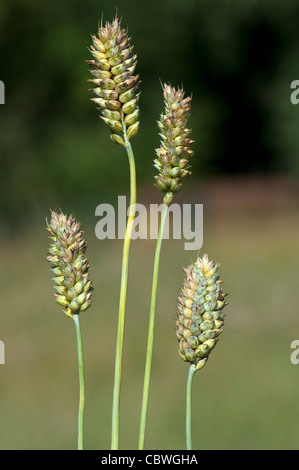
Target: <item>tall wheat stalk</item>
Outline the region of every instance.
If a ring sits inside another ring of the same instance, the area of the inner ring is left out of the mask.
[[[128,278],[129,257],[130,251],[131,237],[134,224],[136,197],[136,180],[134,156],[131,145],[129,143],[126,147],[129,160],[130,172],[130,210],[128,218],[123,248],[121,282],[120,290],[119,311],[117,334],[115,365],[112,411],[112,424],[111,449],[118,449],[120,420],[120,396],[121,390],[122,368],[123,347],[124,337],[125,318],[127,294]]]
[[[93,100],[101,111],[101,117],[109,128],[111,140],[124,147],[128,157],[130,173],[130,208],[127,221],[126,232],[123,247],[120,294],[116,346],[114,384],[113,391],[112,414],[111,449],[118,450],[119,442],[120,399],[122,372],[122,362],[126,307],[130,246],[135,214],[136,196],[136,180],[135,161],[130,139],[137,134],[139,126],[139,109],[138,105],[139,97],[137,90],[139,83],[139,75],[133,75],[137,62],[137,57],[133,52],[133,47],[126,30],[122,29],[119,20],[116,16],[112,23],[106,22],[105,26],[101,23],[96,36],[92,36],[92,45],[90,49],[93,59],[87,61],[90,66],[94,78],[89,80],[93,85],[92,91],[96,96]]]

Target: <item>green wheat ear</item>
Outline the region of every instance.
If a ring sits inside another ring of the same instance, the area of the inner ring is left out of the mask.
[[[79,314],[87,310],[91,303],[91,293],[93,289],[88,275],[89,265],[88,261],[85,256],[86,246],[86,242],[83,237],[83,231],[80,223],[76,221],[72,214],[68,217],[61,212],[51,211],[51,219],[49,223],[47,221],[47,228],[51,234],[50,238],[52,242],[47,254],[47,258],[51,265],[52,279],[54,283],[55,294],[54,295],[57,302],[62,307],[65,314],[74,320],[76,331],[78,360],[79,382],[79,400],[78,423],[78,450],[83,450],[83,428],[85,395],[83,350],[81,332],[79,320]]]
[[[223,308],[228,304],[225,300],[226,295],[223,290],[222,283],[218,270],[220,265],[208,260],[208,255],[204,254],[202,258],[198,257],[196,262],[185,268],[186,277],[183,283],[178,301],[177,310],[176,333],[179,343],[179,355],[186,362],[190,363],[187,385],[186,404],[186,435],[187,449],[192,449],[191,436],[191,389],[193,376],[196,371],[202,369],[205,365],[211,352],[216,345],[223,330],[224,320]]]
[[[131,44],[131,39],[128,35],[126,30],[121,28],[119,19],[116,17],[112,23],[106,22],[105,26],[100,25],[97,35],[92,35],[92,44],[90,49],[93,59],[86,62],[91,66],[91,72],[94,78],[88,80],[94,87],[90,90],[97,96],[91,100],[96,103],[101,112],[101,117],[110,129],[110,135],[112,140],[121,145],[125,146],[130,139],[137,134],[139,126],[139,109],[138,105],[139,97],[137,90],[140,84],[139,75],[133,75],[137,64],[137,55],[134,54]]]
[[[164,105],[165,103],[164,111],[161,115],[158,124],[161,139],[160,143],[160,147],[156,149],[156,153],[157,157],[154,162],[155,167],[159,170],[159,174],[155,177],[156,181],[156,185],[162,192],[174,194],[180,190],[182,186],[182,180],[191,174],[189,170],[189,160],[193,153],[191,149],[191,145],[194,141],[189,138],[191,130],[186,127],[191,111],[191,97],[184,97],[184,91],[180,88],[176,89],[170,85],[164,84],[163,87]]]
[[[51,265],[52,277],[55,291],[54,295],[58,304],[63,307],[63,311],[68,317],[73,318],[74,314],[78,314],[88,309],[91,303],[91,295],[92,289],[88,271],[90,266],[86,257],[85,258],[86,242],[82,237],[83,231],[81,225],[72,215],[68,217],[62,213],[51,211],[51,221],[46,225],[51,235],[52,243],[47,254],[47,258]]]

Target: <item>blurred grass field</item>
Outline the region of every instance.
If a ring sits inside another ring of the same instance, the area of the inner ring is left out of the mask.
[[[299,367],[290,362],[290,343],[299,337],[299,213],[297,181],[290,186],[234,180],[223,186],[217,182],[206,185],[199,196],[195,187],[190,193],[197,203],[204,203],[204,241],[201,253],[207,252],[212,259],[221,262],[221,274],[225,281],[225,289],[229,294],[225,329],[205,368],[195,376],[193,387],[193,449],[299,449],[299,404],[297,400],[299,387]],[[5,342],[6,364],[0,366],[0,449],[76,449],[78,388],[76,342],[73,322],[65,316],[53,299],[53,288],[45,255],[49,242],[43,214],[33,227],[12,239],[2,239],[0,247],[1,257],[1,300],[0,339]],[[94,233],[96,220],[88,221],[74,209],[74,214],[83,221],[88,245],[87,255],[91,264],[90,273],[94,288],[93,305],[81,318],[85,363],[86,398],[85,419],[85,449],[110,449],[112,390],[122,246],[122,240],[97,240]],[[169,240],[163,242],[161,258],[153,363],[145,449],[185,449],[185,390],[188,367],[178,356],[175,329],[176,305],[178,291],[184,276],[182,268],[193,260],[197,253],[184,250],[183,240]],[[133,449],[137,446],[155,240],[132,241],[122,383],[120,449]]]

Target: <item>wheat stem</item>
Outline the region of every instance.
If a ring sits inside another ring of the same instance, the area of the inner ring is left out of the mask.
[[[121,380],[122,372],[123,341],[124,335],[125,316],[128,278],[128,271],[130,247],[131,237],[134,223],[136,200],[136,176],[135,163],[133,151],[130,143],[127,140],[125,148],[128,156],[130,173],[130,205],[125,237],[123,247],[121,282],[120,290],[119,311],[116,348],[115,367],[112,412],[112,423],[111,446],[111,450],[117,450],[119,441],[119,425],[120,403]]]
[[[192,388],[193,378],[196,371],[196,369],[192,363],[189,368],[186,391],[186,449],[188,450],[192,450],[192,432],[191,425],[192,405]]]
[[[85,390],[84,372],[83,353],[83,349],[81,331],[79,319],[79,315],[74,313],[73,318],[75,324],[76,332],[77,344],[78,360],[79,382],[79,400],[78,423],[78,450],[83,450],[83,432],[84,412]]]
[[[148,335],[146,359],[143,390],[141,413],[139,437],[138,450],[143,450],[144,447],[147,411],[148,406],[149,390],[151,369],[153,348],[154,330],[157,296],[158,277],[159,269],[160,255],[163,235],[169,203],[165,203],[165,201],[169,195],[166,195],[164,200],[157,242],[154,262],[152,286],[151,300]]]

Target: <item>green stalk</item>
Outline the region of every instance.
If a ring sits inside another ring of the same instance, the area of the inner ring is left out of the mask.
[[[192,388],[193,378],[196,371],[195,365],[191,364],[189,370],[187,381],[186,394],[186,449],[188,450],[192,450],[192,431],[191,426],[192,402],[191,404],[192,396]]]
[[[112,416],[111,450],[118,450],[119,434],[119,418],[120,398],[121,384],[122,366],[123,344],[124,332],[125,316],[127,292],[129,258],[131,237],[134,223],[136,199],[136,176],[135,163],[133,151],[130,143],[127,140],[125,148],[126,149],[129,161],[130,177],[130,208],[128,217],[125,237],[123,247],[122,267],[120,292],[118,324],[116,348],[115,369],[113,395]]]
[[[79,400],[78,423],[78,450],[83,450],[83,432],[84,410],[85,393],[84,374],[83,352],[82,339],[79,318],[79,314],[74,314],[73,319],[75,324],[76,332],[77,344],[78,360],[79,382]]]
[[[143,450],[144,446],[147,413],[149,392],[150,379],[153,347],[154,331],[155,317],[157,298],[157,291],[160,255],[163,235],[168,207],[172,197],[172,193],[167,193],[163,201],[163,207],[161,216],[161,220],[157,242],[154,263],[152,285],[150,312],[149,323],[147,347],[145,370],[142,401],[140,425],[139,437],[138,450]]]

